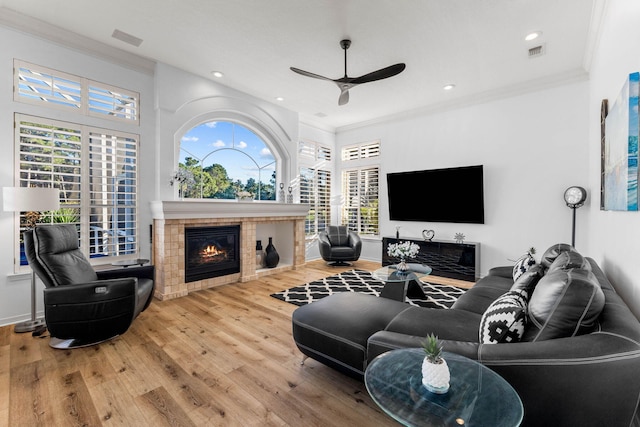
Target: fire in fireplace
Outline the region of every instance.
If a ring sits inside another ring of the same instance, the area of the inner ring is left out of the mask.
[[[191,282],[240,272],[240,247],[239,242],[240,226],[230,226],[185,227],[185,282]]]

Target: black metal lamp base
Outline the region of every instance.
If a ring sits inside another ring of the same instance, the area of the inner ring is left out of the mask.
[[[15,324],[14,331],[16,333],[23,333],[32,332],[40,327],[45,326],[46,324],[44,319],[36,319],[34,320],[30,320]]]

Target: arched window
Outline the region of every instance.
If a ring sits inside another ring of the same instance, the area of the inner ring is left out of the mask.
[[[225,121],[210,121],[194,127],[181,136],[178,173],[173,177],[172,184],[177,185],[181,198],[199,198],[232,199],[243,192],[250,193],[256,200],[276,200],[275,180],[276,176],[276,161],[271,150],[262,138],[249,129],[237,123]]]

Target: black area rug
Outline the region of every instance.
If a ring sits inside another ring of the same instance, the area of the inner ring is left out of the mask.
[[[271,295],[273,297],[292,304],[300,306],[308,304],[332,294],[342,292],[359,292],[379,296],[385,283],[372,277],[370,272],[359,270],[351,270],[339,274],[291,288]],[[465,289],[453,286],[426,283],[421,282],[427,299],[407,298],[407,303],[417,306],[435,308],[448,308],[464,293]]]

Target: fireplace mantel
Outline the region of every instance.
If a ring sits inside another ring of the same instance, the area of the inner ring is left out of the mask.
[[[155,201],[151,202],[151,211],[153,219],[175,219],[218,218],[263,217],[273,217],[306,216],[309,209],[309,205],[296,203],[292,204],[268,201],[250,201],[246,202],[233,200],[215,200],[198,199],[194,200],[166,201]]]
[[[190,292],[230,283],[250,281],[262,276],[285,270],[295,269],[305,264],[305,221],[310,206],[304,204],[291,204],[267,201],[203,200],[151,201],[151,211],[153,219],[153,262],[156,268],[156,285],[155,296],[161,300],[175,298],[186,295]],[[240,225],[240,273],[189,282],[185,282],[184,237],[186,227],[217,226],[222,225]],[[280,262],[276,268],[269,269],[256,265],[256,240],[265,240],[272,237],[281,257]]]

